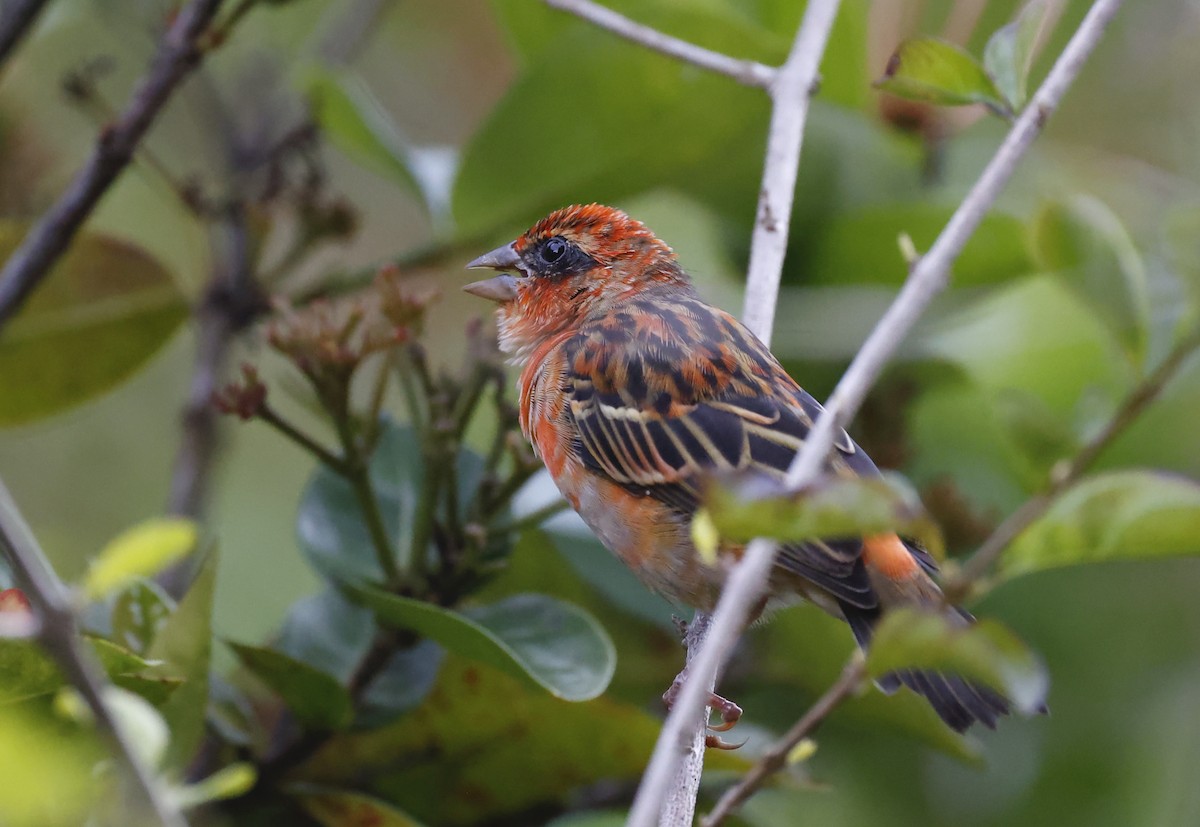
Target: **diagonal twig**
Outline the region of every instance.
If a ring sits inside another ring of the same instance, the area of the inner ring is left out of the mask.
[[[792,464],[786,479],[789,487],[796,490],[816,478],[833,443],[835,433],[849,421],[888,359],[929,303],[949,282],[949,269],[1059,102],[1078,74],[1120,5],[1122,0],[1096,0],[1047,77],[928,253],[916,261],[900,294],[868,338],[843,377]],[[638,799],[648,798],[630,824],[649,827],[679,757],[675,745],[684,729],[699,713],[707,699],[707,687],[720,670],[745,625],[752,605],[760,598],[775,556],[776,543],[762,539],[753,541],[726,581],[707,639],[663,729]]]
[[[53,659],[65,677],[78,691],[90,709],[100,732],[109,743],[137,795],[136,808],[140,817],[130,819],[129,823],[150,823],[146,819],[151,818],[165,827],[186,827],[185,819],[157,782],[150,768],[144,766],[136,751],[111,714],[102,696],[108,682],[92,654],[84,649],[77,621],[65,586],[55,573],[37,544],[4,483],[0,479],[0,549],[9,560],[38,616],[37,637],[40,644]]]
[[[634,21],[591,0],[545,0],[546,4],[555,9],[575,14],[599,27],[653,50],[688,63],[725,75],[747,86],[767,88],[775,81],[778,70],[755,61],[735,58],[695,45]]]
[[[91,156],[55,205],[38,221],[0,271],[0,329],[16,312],[68,247],[73,237],[111,185],[130,162],[137,146],[175,90],[198,64],[205,53],[199,41],[219,9],[222,0],[192,0],[177,16],[165,35],[150,70],[140,83],[120,117],[100,133]]]
[[[6,61],[13,50],[29,31],[48,0],[8,0],[0,11],[0,66]]]

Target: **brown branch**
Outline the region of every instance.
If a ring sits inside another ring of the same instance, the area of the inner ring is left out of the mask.
[[[216,455],[216,411],[212,404],[213,394],[218,388],[231,343],[236,335],[254,322],[268,307],[254,279],[251,268],[246,218],[242,204],[234,202],[218,229],[218,237],[223,236],[225,250],[217,255],[218,264],[197,314],[197,347],[195,365],[182,417],[183,437],[176,457],[168,505],[170,513],[196,518],[203,512],[207,484]]]
[[[221,5],[221,0],[192,0],[177,16],[165,35],[150,70],[134,92],[125,110],[115,122],[101,132],[91,156],[59,200],[27,235],[0,272],[0,329],[16,312],[67,249],[73,237],[111,185],[130,162],[138,145],[163,107],[182,82],[199,63],[204,54],[199,41]]]
[[[724,793],[714,808],[701,822],[702,827],[718,827],[738,807],[763,785],[769,777],[784,767],[791,752],[802,740],[810,735],[843,701],[855,693],[866,676],[866,661],[861,652],[856,652],[844,668],[840,676],[783,737],[773,744],[752,768],[733,786]]]
[[[37,614],[37,639],[90,708],[100,734],[108,743],[135,794],[135,812],[128,814],[130,824],[155,823],[170,827],[186,827],[185,819],[160,786],[149,767],[143,765],[136,750],[111,714],[103,696],[109,684],[94,656],[84,647],[75,615],[65,586],[51,567],[3,482],[0,479],[0,546]]]
[[[11,53],[32,27],[43,8],[48,0],[7,0],[0,16],[0,66],[8,59]]]

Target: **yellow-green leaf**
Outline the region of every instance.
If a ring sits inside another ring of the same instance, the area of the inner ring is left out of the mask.
[[[1008,113],[1008,107],[1003,97],[978,60],[957,45],[932,37],[919,37],[903,41],[890,59],[883,78],[875,83],[878,88],[901,97],[948,106],[982,103],[999,112]]]
[[[123,588],[139,578],[149,578],[186,556],[195,546],[199,530],[193,521],[182,518],[156,518],[141,523],[122,533],[108,543],[93,561],[83,584],[83,591],[89,599],[96,600]]]
[[[127,378],[159,350],[180,326],[187,314],[186,301],[161,263],[141,249],[122,241],[93,233],[81,233],[0,337],[0,419],[0,426],[19,425],[57,412],[103,393]],[[0,220],[0,261],[9,258],[29,228],[23,223]]]

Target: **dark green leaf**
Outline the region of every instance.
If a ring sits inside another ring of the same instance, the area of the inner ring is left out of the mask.
[[[974,57],[957,45],[932,37],[920,37],[903,41],[890,59],[883,78],[875,83],[878,88],[901,97],[947,106],[982,103],[997,111],[1007,112],[1008,108],[1002,96],[979,62]]]
[[[1135,364],[1142,364],[1146,350],[1150,317],[1147,276],[1141,257],[1121,221],[1105,204],[1091,197],[1078,196],[1065,203],[1049,205],[1042,209],[1032,225],[1032,243],[1035,257],[1043,269],[1054,272],[1104,321]]]
[[[1032,63],[1034,46],[1047,15],[1048,5],[1044,0],[1029,0],[1018,14],[1015,20],[996,31],[988,41],[984,54],[984,67],[1013,110],[1018,110],[1025,104],[1027,82]]]
[[[163,266],[141,249],[106,236],[84,233],[73,239],[69,250],[0,337],[0,388],[21,388],[21,393],[0,393],[0,426],[18,425],[61,411],[107,391],[131,375],[162,347],[187,317],[187,304]],[[11,255],[28,228],[25,224],[0,220],[0,261]]]
[[[1143,470],[1127,470],[1100,474],[1086,479],[1069,490],[1051,506],[1047,513],[1018,537],[1001,559],[1001,573],[1007,577],[1048,568],[1113,560],[1155,559],[1163,557],[1200,555],[1200,484],[1183,477]]]
[[[372,609],[381,622],[419,632],[452,651],[520,677],[527,678],[557,697],[574,701],[588,700],[602,693],[612,676],[616,655],[610,639],[599,624],[582,609],[543,595],[530,594],[513,596],[493,605],[479,607],[460,613],[420,601],[392,595],[375,589],[365,588],[355,591],[356,598]]]
[[[155,706],[162,706],[182,684],[182,678],[167,673],[157,661],[147,661],[134,652],[110,641],[89,635],[88,639],[108,676],[118,686],[138,695]]]
[[[208,694],[209,672],[212,644],[212,612],[219,552],[214,548],[204,558],[188,591],[159,632],[147,653],[149,658],[164,661],[164,665],[153,670],[157,675],[182,677],[184,682],[161,709],[172,734],[165,766],[180,768],[191,760],[203,734]]]
[[[412,194],[423,198],[422,190],[410,168],[410,149],[386,111],[359,76],[349,72],[334,73],[314,66],[307,76],[307,90],[320,127],[338,149],[404,187]]]
[[[322,788],[308,785],[295,785],[287,789],[302,805],[311,817],[325,827],[408,827],[423,827],[420,823],[387,802],[358,792]]]
[[[986,619],[967,626],[959,617],[906,608],[889,611],[876,630],[867,658],[868,672],[874,679],[905,668],[927,669],[953,673],[982,682],[1002,692],[1025,714],[1033,714],[1044,706],[1049,684],[1048,676],[1040,659],[1014,635],[1000,624]]]
[[[328,589],[320,594],[304,598],[293,605],[275,648],[346,683],[371,644],[375,627],[370,610],[345,600],[336,590]],[[378,726],[421,702],[433,686],[443,655],[441,647],[429,640],[422,640],[410,648],[398,650],[371,683],[360,703],[356,726]]]
[[[317,468],[301,499],[297,522],[297,531],[302,549],[309,560],[322,576],[335,582],[354,584],[381,580],[382,576],[360,506],[352,487],[343,477],[322,466]],[[418,437],[412,429],[386,420],[381,427],[381,435],[370,463],[370,472],[386,531],[398,559],[403,567],[412,544],[412,530],[418,506],[418,490],[424,479],[424,462]],[[457,477],[460,518],[465,516],[483,463],[480,455],[463,448],[458,454]],[[425,554],[434,554],[431,546]]]
[[[1006,388],[999,392],[994,401],[995,414],[1004,426],[1008,435],[1030,466],[1032,480],[1042,481],[1057,461],[1073,454],[1078,447],[1080,441],[1067,422],[1047,405],[1045,401],[1033,393],[1017,388]]]
[[[439,825],[476,824],[508,814],[513,824],[532,823],[531,809],[549,803],[565,805],[579,790],[601,780],[634,783],[643,773],[662,721],[637,705],[616,702],[606,697],[583,703],[566,703],[484,664],[449,654],[429,700],[387,728],[341,733],[305,766],[305,777],[316,783],[341,787],[350,785],[395,804],[418,819]],[[732,753],[708,753],[705,771],[744,770],[749,764],[745,757]]]
[[[149,647],[160,629],[175,608],[175,602],[153,581],[141,579],[131,584],[117,597],[113,605],[111,625],[113,639],[135,652],[144,653]]]
[[[890,472],[875,478],[845,478],[826,476],[798,494],[786,494],[777,483],[763,478],[727,481],[712,485],[705,498],[705,509],[721,538],[743,542],[761,536],[787,541],[862,536],[894,531],[919,541],[933,554],[940,556],[943,551],[942,537],[936,525],[925,511],[919,496],[901,476]]]
[[[354,713],[353,704],[348,691],[335,677],[275,650],[227,642],[241,663],[281,697],[287,706],[301,723],[309,728],[323,731],[340,729],[350,724]]]

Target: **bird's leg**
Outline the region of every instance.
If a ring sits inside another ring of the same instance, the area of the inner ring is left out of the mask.
[[[719,724],[706,724],[707,728],[714,732],[725,732],[733,728],[741,718],[743,711],[739,705],[711,691],[705,704],[709,709],[719,714],[721,719]],[[672,682],[669,688],[663,695],[663,701],[669,711],[672,708],[689,674],[689,666],[685,665]],[[706,739],[706,745],[711,748],[730,750],[739,748],[743,744],[729,744],[716,735],[708,735]],[[686,635],[687,623],[676,617],[672,617],[682,637]]]

